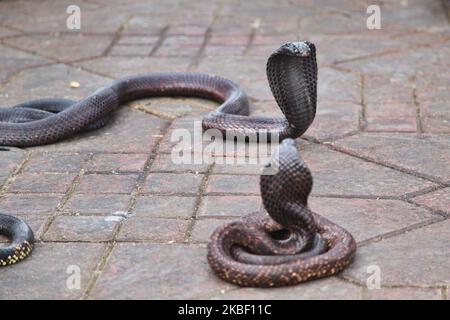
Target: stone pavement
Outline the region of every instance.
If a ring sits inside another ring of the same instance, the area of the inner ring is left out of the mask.
[[[449,2],[437,0],[387,0],[380,3],[382,30],[367,30],[366,7],[379,1],[341,0],[197,1],[171,0],[86,0],[54,1],[0,1],[0,105],[5,106],[40,97],[63,97],[80,99],[121,76],[154,71],[198,71],[225,76],[239,83],[248,93],[253,103],[252,114],[279,115],[265,77],[265,62],[270,52],[286,40],[307,39],[317,45],[319,67],[318,110],[314,124],[298,142],[299,149],[313,172],[315,183],[310,203],[312,209],[348,229],[359,243],[355,262],[339,276],[287,288],[271,289],[239,288],[217,279],[209,269],[205,256],[205,247],[209,236],[217,225],[261,208],[257,177],[239,167],[209,164],[176,165],[171,162],[171,133],[178,128],[186,128],[217,105],[197,99],[149,99],[124,105],[106,128],[49,146],[24,149],[8,148],[0,153],[0,211],[24,218],[32,227],[39,241],[32,256],[24,262],[0,270],[0,298],[100,299],[133,298],[279,299],[448,299],[450,282],[450,45]],[[81,8],[81,30],[68,30],[66,8],[73,3]],[[380,269],[381,289],[371,289],[366,286],[372,268]],[[129,218],[123,220],[116,212],[128,212]],[[75,276],[82,276],[79,289]]]

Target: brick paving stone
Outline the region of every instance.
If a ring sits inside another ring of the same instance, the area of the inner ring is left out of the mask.
[[[450,119],[435,117],[423,117],[422,120],[422,127],[424,132],[429,133],[450,133]]]
[[[147,193],[167,193],[169,194],[174,193],[193,194],[197,194],[199,190],[200,185],[203,178],[203,174],[183,173],[179,174],[171,173],[150,173],[147,178],[142,192]]]
[[[149,55],[152,50],[153,46],[131,45],[124,45],[116,44],[111,50],[109,54],[109,56],[116,57],[125,57],[123,56],[132,57],[136,57],[140,56],[144,57]]]
[[[79,69],[62,64],[56,64],[48,66],[44,66],[21,71],[17,76],[4,87],[4,91],[8,93],[9,98],[5,100],[6,102],[1,104],[10,105],[38,98],[49,97],[55,97],[64,98],[78,99],[83,98],[94,92],[99,88],[108,84],[111,80]],[[75,81],[80,84],[80,88],[70,88],[70,81]]]
[[[216,174],[250,175],[255,175],[259,176],[262,172],[264,168],[264,164],[269,162],[264,161],[264,163],[260,163],[263,161],[261,159],[247,160],[248,158],[244,160],[246,162],[255,161],[255,164],[249,164],[251,163],[243,164],[226,164],[226,159],[221,160],[222,163],[215,163],[213,169],[213,173]],[[236,161],[237,163],[237,158]]]
[[[382,162],[391,164],[445,181],[450,179],[450,168],[448,164],[450,160],[450,141],[448,137],[435,135],[434,136],[428,135],[421,137],[411,134],[382,134],[362,133],[357,135],[339,140],[334,143],[337,146],[364,156],[369,157]]]
[[[260,58],[250,57],[225,56],[221,58],[221,63],[217,63],[217,58],[214,56],[208,56],[200,62],[195,71],[219,75],[227,78],[237,83],[246,91],[249,96],[262,100],[273,99],[267,81],[265,71],[265,66],[267,57]]]
[[[412,104],[413,102],[413,84],[411,78],[399,75],[380,75],[367,75],[364,79],[364,101],[367,103],[379,104],[392,103],[400,103],[400,102]]]
[[[1,56],[2,58],[0,64],[0,69],[4,69],[17,70],[21,68],[29,67],[49,63],[50,60],[28,53],[3,45],[0,45],[0,50],[2,54]]]
[[[311,197],[309,203],[312,210],[345,228],[353,235],[358,242],[365,240],[431,220],[435,217],[425,209],[397,200],[350,199],[321,198]]]
[[[124,223],[117,237],[117,241],[140,241],[144,240],[148,241],[165,242],[171,243],[178,242],[183,242],[185,235],[187,231],[189,222],[185,220],[153,218],[143,218],[139,216],[135,216],[124,222]]]
[[[386,196],[399,196],[433,186],[435,185],[428,181],[409,175],[369,162],[337,152],[331,150],[322,146],[315,146],[305,150],[301,153],[306,162],[313,174],[314,184],[312,192],[313,195],[323,195],[350,196],[360,197],[369,196],[375,197]]]
[[[408,76],[413,76],[417,74],[428,73],[440,73],[441,70],[448,67],[448,63],[446,57],[449,53],[448,43],[444,43],[438,42],[437,44],[421,48],[417,48],[413,50],[405,50],[400,52],[363,59],[347,62],[341,64],[343,67],[353,69],[351,70],[369,74],[394,74]]]
[[[0,11],[6,13],[1,16],[2,22],[12,27],[29,32],[68,32],[66,24],[67,16],[66,11],[68,4],[67,2],[46,2],[45,5],[35,3],[29,4],[21,1],[13,6],[7,4],[4,8],[0,8]],[[126,14],[109,9],[105,7],[83,1],[82,3],[76,2],[80,7],[83,17],[80,31],[91,33],[114,32],[127,18]],[[77,30],[72,30],[74,32],[80,32]],[[102,23],[97,23],[102,20]]]
[[[195,243],[208,243],[213,232],[220,226],[232,221],[237,220],[237,218],[218,219],[216,218],[209,218],[207,219],[201,219],[195,222],[192,232],[191,236],[191,240]]]
[[[207,196],[203,198],[198,214],[198,215],[203,216],[240,216],[254,212],[260,210],[262,205],[261,200],[259,196]]]
[[[119,243],[112,253],[107,265],[92,293],[92,298],[99,299],[163,299],[167,298],[176,299],[187,299],[222,290],[231,286],[216,278],[212,273],[205,258],[206,254],[205,248],[201,246],[190,246],[179,244],[123,243]],[[132,290],[124,290],[124,288],[132,288]],[[129,261],[134,261],[130,266]]]
[[[62,61],[72,61],[101,55],[111,43],[113,35],[91,35],[87,36],[83,34],[52,34],[50,35],[37,35],[16,37],[4,40],[5,43],[25,50],[30,50],[43,56],[48,57]]]
[[[48,151],[69,152],[89,152],[130,153],[150,153],[161,134],[166,123],[166,121],[140,111],[130,109],[126,107],[122,107],[113,117],[106,127],[91,132],[79,134],[72,138],[66,139],[60,142],[44,147],[35,147],[38,149],[44,149]]]
[[[133,213],[139,217],[166,218],[187,218],[192,215],[196,205],[196,197],[192,196],[169,196],[147,195],[139,196]]]
[[[88,158],[90,154],[57,154],[45,153],[43,154],[34,155],[27,163],[24,170],[26,172],[79,172]]]
[[[130,199],[130,195],[112,194],[74,194],[68,200],[64,207],[64,211],[70,214],[79,215],[110,215],[116,212],[124,211],[127,209]]]
[[[330,68],[320,68],[318,72],[318,79],[320,79],[317,84],[318,85],[317,89],[318,101],[340,101],[360,103],[361,101],[361,78],[356,74],[342,71]]]
[[[129,46],[153,46],[158,41],[159,37],[157,36],[136,35],[122,35],[122,37],[117,41],[116,45]]]
[[[112,233],[117,222],[108,220],[104,217],[98,216],[59,216],[54,220],[49,229],[43,236],[43,241],[72,241],[70,242],[86,241],[93,242],[110,240],[112,237]]]
[[[382,33],[374,32],[359,34],[308,34],[308,40],[312,41],[316,46],[317,50],[317,55],[319,64],[339,64],[346,61],[361,59],[364,57],[375,56],[397,51],[416,46],[418,43],[423,44],[432,44],[445,39],[445,34],[438,33],[420,32],[403,33],[385,29]],[[273,50],[274,39],[266,44]],[[386,95],[387,100],[392,98]],[[396,77],[392,74],[389,78]],[[388,91],[392,88],[386,88]],[[394,96],[398,95],[397,91]]]
[[[332,140],[332,139],[358,130],[358,122],[361,106],[355,103],[329,102],[319,102],[317,108],[315,120],[310,128],[306,131],[305,136],[310,136],[322,141]]]
[[[139,172],[143,171],[144,167],[149,156],[148,154],[95,154],[91,162],[86,169],[89,172]]]
[[[446,73],[426,73],[428,74],[421,75],[415,79],[416,85],[417,100],[421,105],[425,105],[429,103],[438,102],[447,102],[448,106],[448,87],[450,84],[450,76]],[[445,107],[440,110],[442,114],[449,116],[448,110]]]
[[[347,269],[343,271],[345,275],[365,283],[370,274],[367,273],[367,267],[371,265],[375,265],[379,267],[381,272],[381,285],[390,286],[413,286],[433,286],[448,286],[450,282],[448,270],[448,265],[450,261],[450,253],[448,245],[450,238],[450,220],[440,222],[396,236],[396,237],[377,242],[358,248],[354,263]]]
[[[17,169],[20,164],[25,158],[26,153],[23,150],[15,148],[6,148],[2,147],[1,149],[4,149],[4,151],[0,151],[0,175],[7,176]]]
[[[2,27],[0,27],[0,38],[5,38],[14,36],[22,34],[19,32],[8,28]]]
[[[63,195],[32,194],[28,194],[7,194],[3,196],[0,200],[1,206],[1,212],[7,214],[15,215],[19,214],[28,215],[34,215],[42,217],[47,216],[53,213],[56,209]]]
[[[191,57],[196,55],[200,49],[203,42],[204,38],[203,36],[193,36],[177,35],[172,36],[168,36],[164,41],[162,45],[154,54],[156,56],[186,56]]]
[[[309,36],[317,34],[339,35],[344,34],[358,34],[368,32],[366,25],[366,21],[367,17],[363,14],[366,10],[366,7],[360,10],[358,14],[332,14],[334,13],[326,14],[317,14],[306,17],[302,21],[302,33]],[[327,23],[323,23],[323,21],[327,21]]]
[[[416,117],[416,108],[412,103],[408,104],[396,103],[392,104],[386,103],[381,104],[370,104],[366,105],[366,110],[365,115],[367,124],[366,131],[379,131],[416,132],[417,128]]]
[[[2,289],[0,292],[0,298],[5,299],[79,299],[82,295],[87,286],[93,270],[104,248],[104,244],[72,243],[38,243],[30,257],[11,268],[3,268],[0,277],[2,284]],[[80,284],[80,289],[68,289],[67,282],[71,283],[69,278],[73,273],[76,267],[79,267],[81,279]]]
[[[85,174],[82,178],[78,186],[76,187],[75,192],[78,193],[90,194],[97,193],[110,193],[127,194],[131,192],[135,186],[137,182],[138,174]]]
[[[212,297],[212,299],[237,300],[268,300],[266,299],[275,300],[361,300],[361,288],[353,284],[334,278],[330,278],[304,283],[299,285],[281,288],[260,289],[250,288],[244,288],[235,290],[231,290],[222,294],[218,294]]]
[[[367,295],[367,299],[374,300],[442,300],[441,289],[412,288],[381,288],[379,289],[368,290]]]
[[[76,63],[77,64],[89,70],[115,78],[119,78],[132,75],[141,74],[147,72],[179,72],[186,71],[190,63],[190,58],[184,57],[133,57],[133,60],[128,57],[103,57],[97,59]],[[116,67],[111,68],[111,64]]]
[[[30,193],[65,193],[68,189],[76,176],[76,174],[72,173],[25,173],[16,177],[11,185],[8,190],[11,192]]]
[[[157,98],[142,99],[130,102],[129,106],[136,109],[141,110],[166,119],[174,119],[186,116],[190,117],[195,116],[201,116],[210,111],[217,108],[219,104],[213,101],[197,98],[190,98],[174,97],[170,98],[166,97],[155,97]]]
[[[419,104],[422,118],[422,127],[424,132],[443,133],[450,133],[450,115],[448,97],[448,87],[450,83],[450,77],[445,74],[438,73],[436,74],[429,74],[416,78],[417,92],[417,100]]]
[[[175,163],[173,159],[171,154],[159,154],[155,159],[151,167],[151,171],[162,172],[184,172],[205,173],[208,168],[208,163],[204,162],[200,164],[193,164]]]
[[[212,175],[209,180],[206,190],[207,193],[234,193],[255,194],[259,194],[259,176],[253,175]]]
[[[426,194],[415,197],[411,200],[414,202],[421,205],[424,205],[435,210],[443,212],[450,214],[450,188],[446,188],[438,190]]]

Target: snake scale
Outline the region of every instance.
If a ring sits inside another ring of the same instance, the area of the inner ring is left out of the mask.
[[[292,139],[299,137],[307,130],[313,121],[316,113],[317,77],[316,50],[312,43],[303,41],[286,43],[272,53],[267,62],[266,70],[270,88],[284,116],[279,118],[249,116],[249,101],[244,91],[232,81],[221,77],[198,73],[152,73],[122,78],[79,101],[63,99],[43,99],[26,102],[10,108],[0,109],[0,146],[27,147],[53,143],[83,131],[100,128],[107,123],[109,115],[123,104],[136,99],[158,96],[189,96],[209,99],[221,103],[217,109],[204,116],[202,124],[204,130],[215,129],[227,136],[246,138],[251,135],[259,138],[264,135],[267,140],[282,141],[278,155],[272,159],[278,170],[274,175],[262,175],[260,185],[263,202],[267,213],[254,213],[238,221],[219,227],[212,235],[207,254],[208,262],[216,274],[224,280],[243,286],[261,286],[266,287],[288,285],[337,273],[350,263],[356,248],[354,240],[347,231],[309,210],[307,204],[307,199],[312,187],[311,173],[299,156]],[[33,233],[26,223],[19,219],[8,215],[0,214],[0,234],[7,236],[11,241],[9,246],[0,247],[0,266],[14,263],[23,259],[31,252],[33,244]]]

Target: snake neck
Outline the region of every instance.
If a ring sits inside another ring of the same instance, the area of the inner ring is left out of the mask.
[[[317,100],[317,68],[315,47],[312,43],[306,42],[301,42],[305,49],[303,52],[295,52],[290,49],[288,50],[283,46],[272,54],[269,58],[267,63],[266,70],[268,81],[273,95],[278,105],[289,123],[289,127],[285,129],[291,137],[297,137],[304,133],[312,123],[315,117]]]

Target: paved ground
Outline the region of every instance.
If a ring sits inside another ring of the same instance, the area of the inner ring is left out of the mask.
[[[49,146],[22,150],[13,148],[0,152],[0,211],[23,217],[32,226],[39,241],[31,258],[15,266],[0,270],[0,298],[201,298],[376,299],[383,298],[448,299],[450,282],[450,74],[450,45],[449,2],[424,0],[383,1],[381,6],[382,30],[366,29],[366,7],[376,1],[343,0],[321,1],[278,0],[274,1],[154,1],[120,0],[50,1],[0,1],[0,105],[5,106],[34,98],[54,96],[80,99],[118,77],[151,71],[201,71],[225,76],[239,83],[249,94],[254,104],[253,114],[279,114],[265,79],[265,62],[269,53],[284,41],[307,39],[317,44],[319,66],[318,113],[313,126],[298,143],[301,152],[313,171],[315,182],[311,204],[312,209],[347,228],[358,240],[358,253],[352,266],[338,276],[293,287],[267,290],[239,288],[220,281],[211,273],[205,258],[205,245],[213,229],[218,225],[261,207],[256,176],[240,167],[213,165],[173,165],[170,159],[171,134],[175,128],[191,128],[193,120],[215,107],[213,103],[190,99],[157,99],[141,101],[122,108],[107,128]],[[68,30],[66,9],[71,3],[81,7],[81,30]],[[374,267],[381,275],[381,288],[371,290],[365,285]],[[128,212],[130,217],[122,221],[114,212]],[[81,278],[79,290],[75,279],[79,270]]]

